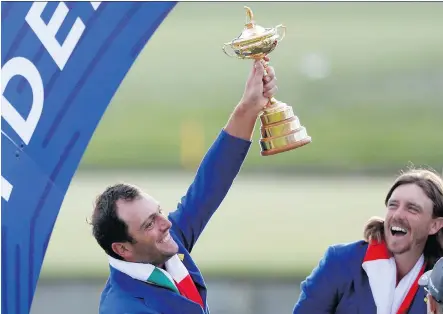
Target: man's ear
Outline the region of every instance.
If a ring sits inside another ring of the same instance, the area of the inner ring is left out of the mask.
[[[122,257],[122,258],[126,260],[132,256],[132,251],[130,247],[127,243],[115,242],[111,245],[113,251],[118,255]]]
[[[443,228],[443,217],[437,217],[439,218],[435,218],[431,226],[429,233],[429,235],[433,235],[437,233],[437,232]]]

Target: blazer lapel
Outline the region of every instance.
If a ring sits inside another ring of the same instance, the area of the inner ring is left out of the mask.
[[[360,247],[360,250],[358,250],[355,258],[358,264],[354,269],[353,273],[354,281],[354,287],[355,291],[358,314],[372,314],[377,313],[376,305],[374,301],[368,278],[365,271],[362,267],[363,260],[366,253],[367,247],[366,243]]]
[[[169,291],[165,289],[157,290],[155,294],[155,302],[160,304],[155,307],[161,307],[162,309],[161,313],[181,313],[200,314],[204,314],[205,310],[198,303],[194,302],[179,294]],[[152,299],[152,293],[150,294],[146,293],[143,298],[145,303],[148,307],[152,307],[153,300]]]
[[[361,269],[361,273],[355,283],[355,291],[357,298],[357,306],[359,314],[372,314],[377,313],[376,305],[374,301],[372,293],[367,276],[363,269]]]
[[[202,277],[200,272],[195,264],[189,254],[179,252],[178,255],[187,269],[193,281],[203,300],[204,304],[206,304],[206,290],[207,290],[203,277]]]
[[[206,286],[203,279],[201,275],[198,271],[189,270],[187,271],[191,274],[190,275],[197,287],[198,288],[205,289],[206,291]]]
[[[408,312],[410,314],[417,314],[426,313],[427,311],[427,307],[425,302],[424,301],[426,295],[424,289],[420,286],[415,296],[410,308]]]
[[[368,278],[365,271],[361,266],[366,252],[366,246],[362,246],[362,250],[359,250],[356,257],[360,264],[360,266],[355,269],[353,274],[354,280],[354,285],[357,303],[358,314],[373,314],[377,312],[376,305],[373,298]],[[425,294],[424,290],[420,287],[416,294],[409,310],[407,314],[419,314],[426,313],[426,303],[424,302]],[[400,314],[406,314],[405,312]]]
[[[188,271],[191,277],[195,284],[198,291],[199,292],[204,304],[206,304],[207,290],[206,286],[202,277],[199,271],[195,271],[188,269]]]
[[[143,299],[147,307],[152,309],[156,309],[162,312],[171,313],[181,313],[204,314],[207,309],[202,309],[200,305],[173,291],[166,288],[145,282],[140,281],[132,278],[111,267],[111,283],[121,289],[139,299]]]

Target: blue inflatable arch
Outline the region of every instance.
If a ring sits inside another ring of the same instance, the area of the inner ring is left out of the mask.
[[[1,130],[1,194],[2,198],[1,229],[1,276],[2,314],[23,314],[29,312],[46,250],[58,213],[68,187],[96,127],[118,87],[138,55],[152,35],[177,2],[1,2],[1,21],[2,25],[1,68],[2,91],[1,110],[2,121]]]

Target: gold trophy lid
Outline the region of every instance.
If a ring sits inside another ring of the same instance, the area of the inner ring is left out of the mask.
[[[249,7],[245,6],[247,18],[247,23],[246,21],[245,27],[243,31],[237,38],[233,40],[231,44],[235,46],[240,46],[243,44],[247,44],[255,42],[274,35],[276,30],[273,28],[265,28],[261,26],[255,24],[252,11]]]

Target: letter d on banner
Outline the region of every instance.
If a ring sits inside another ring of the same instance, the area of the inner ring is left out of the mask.
[[[68,187],[96,127],[114,94],[140,52],[163,20],[174,7],[175,2],[1,2],[2,20],[1,72],[2,80],[2,157],[1,189],[2,193],[1,242],[2,257],[1,274],[2,314],[25,314],[29,313],[46,249],[61,205]]]

